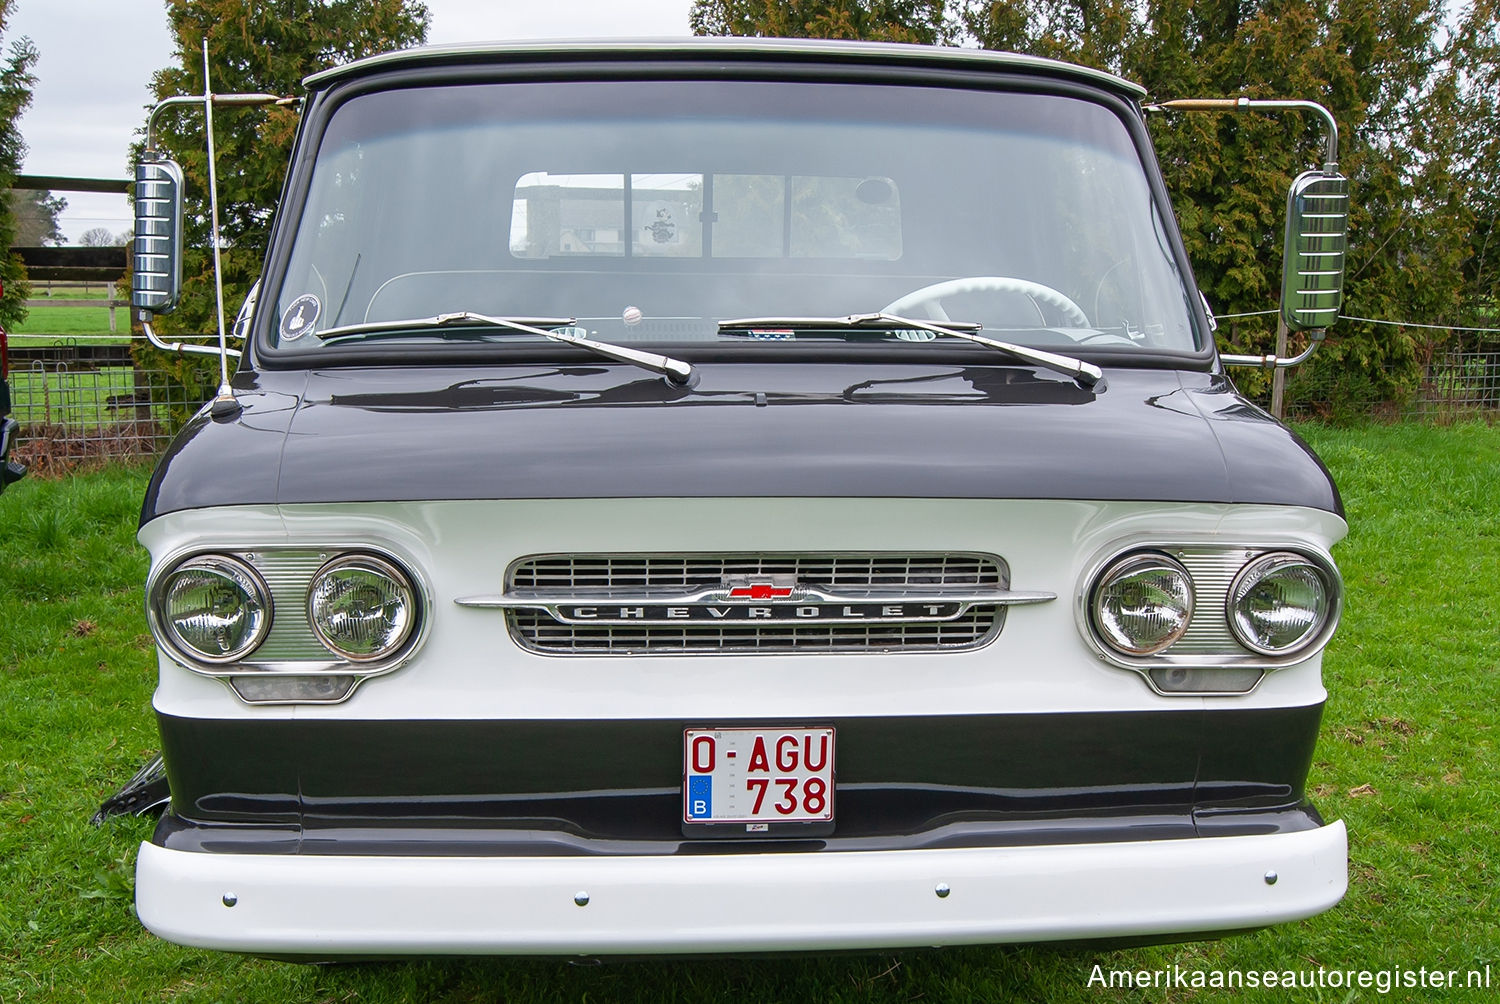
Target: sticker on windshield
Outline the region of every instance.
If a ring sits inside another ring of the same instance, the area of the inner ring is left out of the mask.
[[[320,302],[314,294],[304,294],[293,301],[284,312],[279,329],[280,337],[283,342],[293,341],[307,334],[313,330],[320,313]]]

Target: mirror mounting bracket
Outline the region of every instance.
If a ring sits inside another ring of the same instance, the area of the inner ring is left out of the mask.
[[[149,115],[141,161],[136,168],[136,237],[132,305],[140,310],[144,329],[151,343],[164,350],[218,355],[220,362],[220,382],[211,412],[221,420],[239,413],[229,382],[228,359],[242,354],[228,348],[224,315],[213,119],[215,106],[296,105],[301,99],[264,93],[216,94],[212,91],[207,37],[203,42],[203,94],[168,97],[157,103]],[[181,268],[184,234],[182,218],[183,171],[157,147],[157,118],[167,109],[183,106],[201,107],[205,115],[211,238],[213,257],[218,343],[217,349],[181,343],[167,343],[158,338],[148,322],[152,314],[171,311],[181,292]]]
[[[1143,106],[1147,112],[1180,111],[1238,112],[1249,111],[1308,111],[1320,117],[1326,126],[1323,166],[1303,173],[1293,183],[1288,196],[1278,337],[1278,351],[1283,344],[1286,331],[1309,331],[1309,346],[1297,356],[1221,354],[1220,359],[1227,366],[1250,366],[1274,371],[1299,365],[1324,341],[1327,326],[1338,318],[1342,300],[1344,265],[1347,244],[1348,180],[1338,171],[1338,127],[1332,113],[1319,103],[1299,100],[1267,100],[1244,98],[1170,100]]]

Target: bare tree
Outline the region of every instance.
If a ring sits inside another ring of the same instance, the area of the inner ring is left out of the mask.
[[[95,227],[84,232],[79,241],[82,246],[89,247],[104,247],[115,246],[119,243],[116,238],[108,229],[101,227]]]

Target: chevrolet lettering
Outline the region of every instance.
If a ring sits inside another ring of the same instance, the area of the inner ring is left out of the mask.
[[[1337,169],[1337,124],[1311,102],[1157,94],[1095,69],[983,50],[760,38],[436,47],[379,55],[310,76],[301,95],[181,95],[153,111],[137,176],[133,303],[150,326],[180,295],[183,169],[154,150],[166,115],[211,137],[215,105],[295,104],[301,120],[263,263],[221,351],[219,394],[178,436],[150,480],[138,537],[150,553],[146,611],[160,678],[153,700],[170,803],[136,863],[136,911],[151,932],[184,945],[307,960],[462,954],[578,956],[864,950],[1030,941],[1183,940],[1295,921],[1331,908],[1346,890],[1346,828],[1319,815],[1308,783],[1325,699],[1321,665],[1344,601],[1333,548],[1347,530],[1340,496],[1319,459],[1289,430],[1240,394],[1228,367],[1295,365],[1339,312],[1349,185]],[[1299,116],[1308,169],[1289,178],[1280,312],[1297,354],[1249,359],[1219,353],[1152,146],[1148,121],[1218,114]]]
[[[561,605],[551,608],[558,620],[569,623],[587,620],[604,623],[632,622],[654,624],[686,620],[718,621],[769,620],[879,620],[902,621],[954,620],[966,610],[967,605],[953,603],[941,604],[799,604],[757,605],[691,605],[610,606],[606,607]]]

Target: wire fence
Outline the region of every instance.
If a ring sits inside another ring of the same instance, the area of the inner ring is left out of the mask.
[[[1421,399],[1421,415],[1453,417],[1478,413],[1500,414],[1500,340],[1486,349],[1454,350],[1444,353],[1434,365],[1430,366]]]
[[[1338,373],[1328,368],[1304,367],[1290,371],[1287,376],[1285,417],[1291,420],[1355,419],[1365,417],[1391,421],[1412,420],[1443,424],[1469,419],[1500,421],[1500,338],[1481,341],[1470,340],[1455,347],[1439,350],[1423,368],[1419,385],[1397,400],[1373,391],[1364,398],[1351,392]],[[1403,382],[1405,370],[1401,379],[1386,380],[1381,386],[1391,386]]]
[[[166,449],[182,417],[195,411],[208,396],[184,387],[163,371],[140,367],[132,357],[128,343],[90,344],[64,339],[47,346],[11,346],[10,357],[13,416],[21,427],[14,451],[16,459],[40,473],[66,471],[85,464],[122,459],[156,457]]]
[[[125,341],[97,344],[65,339],[42,347],[12,345],[10,352],[13,413],[21,428],[15,457],[38,472],[68,470],[83,464],[119,459],[156,457],[165,451],[185,416],[191,415],[212,395],[212,388],[188,389],[164,371],[138,365]],[[1449,422],[1474,417],[1500,421],[1500,339],[1478,342],[1468,340],[1462,347],[1441,352],[1427,365],[1421,387],[1406,401],[1373,400],[1359,404],[1362,413],[1381,418]],[[1286,392],[1286,417],[1295,420],[1330,418],[1326,404],[1332,393],[1307,369],[1291,371]]]

